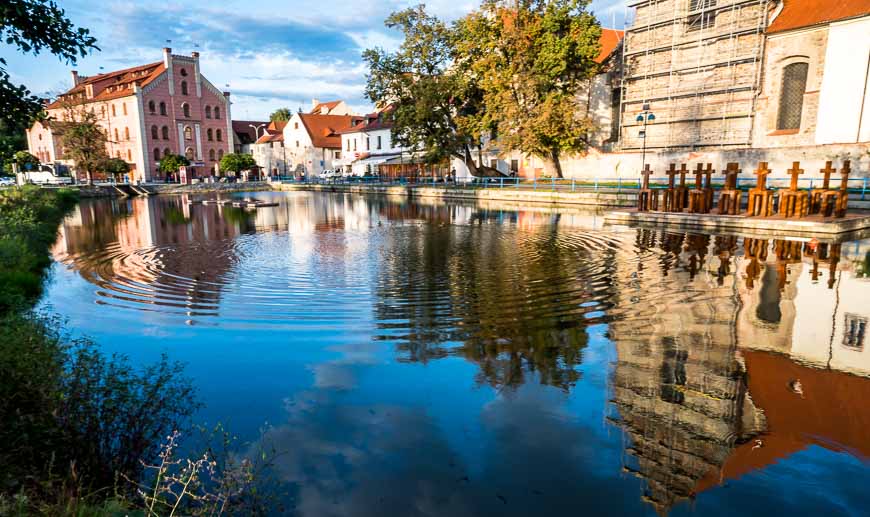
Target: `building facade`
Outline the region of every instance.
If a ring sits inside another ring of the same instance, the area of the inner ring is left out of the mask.
[[[85,109],[94,114],[107,135],[108,156],[122,159],[130,165],[129,181],[146,181],[164,179],[158,168],[159,160],[170,153],[184,155],[191,161],[194,175],[204,176],[214,174],[218,163],[225,153],[232,152],[233,146],[229,93],[220,91],[201,74],[198,51],[186,56],[172,54],[170,48],[164,48],[162,61],[90,77],[79,76],[76,71],[72,71],[73,87],[45,107],[49,117],[46,122],[37,122],[27,131],[28,149],[44,163],[59,162],[74,166],[64,155],[63,137],[56,122],[73,120]],[[76,171],[83,180],[83,171]]]

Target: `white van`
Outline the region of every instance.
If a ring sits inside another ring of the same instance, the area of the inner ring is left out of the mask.
[[[47,166],[42,166],[40,170],[36,171],[28,171],[24,173],[26,181],[33,184],[50,185],[65,185],[72,184],[72,178],[68,176],[56,176],[51,168]]]

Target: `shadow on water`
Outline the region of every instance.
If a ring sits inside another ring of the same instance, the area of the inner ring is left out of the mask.
[[[210,419],[241,419],[245,438],[271,443],[283,451],[275,470],[290,488],[289,510],[300,515],[369,515],[756,514],[858,514],[869,499],[859,480],[870,474],[870,353],[866,349],[869,241],[833,243],[602,227],[596,213],[541,207],[505,210],[492,206],[345,195],[257,193],[279,203],[277,207],[252,211],[210,204],[190,204],[185,196],[83,203],[64,224],[54,254],[60,265],[45,300],[99,342],[145,358],[164,350],[187,361],[203,392]],[[92,316],[95,306],[113,325],[99,325]],[[263,420],[274,422],[260,434]]]

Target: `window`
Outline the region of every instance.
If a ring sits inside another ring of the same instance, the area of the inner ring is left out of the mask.
[[[353,141],[353,150],[356,151],[357,149],[357,141],[355,138]]]
[[[220,160],[224,156],[224,152],[222,149],[218,151],[218,159]]]
[[[222,141],[222,133],[221,129],[217,129],[215,133],[217,134],[215,136],[217,141]]]
[[[185,103],[182,104],[183,116],[186,118],[190,118],[190,108],[189,104]]]
[[[214,118],[216,119],[220,119],[220,109],[219,107],[215,107],[214,110]]]
[[[121,154],[120,151],[116,151],[116,158],[120,159],[121,158]]]
[[[127,112],[126,103],[122,103],[122,111],[123,115],[127,115]]]
[[[615,88],[612,90],[611,101],[611,114],[610,141],[614,142],[618,142],[619,138],[621,109],[621,102],[622,88]]]
[[[208,141],[212,141],[213,139],[213,132],[211,128],[207,129],[207,139]]]
[[[351,141],[349,138],[347,141],[347,151],[350,151],[351,149]]]
[[[151,138],[155,140],[159,138],[159,135],[157,126],[156,125],[151,127]]]
[[[382,147],[382,136],[378,135],[380,136],[377,136],[377,149],[381,149]]]
[[[185,151],[185,157],[189,160],[193,160],[194,158],[194,152],[192,147],[188,147]]]
[[[212,111],[210,106],[206,106],[205,109],[205,117],[210,120]]]
[[[790,64],[784,67],[779,102],[779,108],[777,120],[777,130],[800,130],[802,108],[807,79],[808,63],[799,62]]]
[[[161,130],[162,132],[162,137],[164,140],[168,140],[169,138],[169,129],[167,126],[163,126]]]
[[[185,140],[192,140],[192,130],[190,126],[185,126],[183,131]]]
[[[367,151],[370,150],[370,138],[368,137],[366,137],[366,149]]]
[[[131,150],[128,149],[127,152],[127,161],[130,162],[132,161],[132,157]]]
[[[116,116],[116,108],[114,104],[112,106],[111,104],[112,117]]]
[[[334,158],[336,159],[340,159],[341,157],[341,152],[339,151],[334,151]]]
[[[295,141],[295,144],[298,149],[299,145],[299,141],[297,141],[299,140]]]
[[[716,0],[690,0],[689,5],[689,10],[694,11],[707,9],[716,6]]]
[[[114,128],[114,132],[113,130],[114,135],[114,139],[115,141],[119,141],[119,133],[117,128]]]
[[[703,11],[700,13],[692,15],[687,17],[687,26],[686,31],[691,32],[713,27],[715,24],[716,11]]]
[[[152,100],[148,102],[149,112],[153,114],[154,114],[156,110],[156,106],[154,101]]]
[[[159,161],[161,156],[159,148],[155,148],[153,152],[154,154],[154,159],[155,161]]]
[[[182,95],[188,95],[188,86],[186,81],[182,81],[181,84],[181,91]]]
[[[298,126],[298,122],[295,122],[294,125],[294,129],[298,129],[299,128]]]
[[[160,115],[167,115],[166,105],[165,102],[160,102]]]
[[[102,107],[101,105],[101,114],[104,119],[106,115],[106,108],[104,104]]]
[[[867,318],[850,313],[845,313],[843,346],[849,349],[858,350],[862,350],[864,345],[864,338],[866,333],[868,320]]]
[[[126,127],[124,129],[124,134],[125,140],[130,140],[130,134],[129,129],[130,128]]]
[[[170,155],[171,154],[171,150],[167,147],[168,148],[164,148],[163,152],[163,156],[166,157]]]
[[[187,69],[181,68],[180,71],[180,75],[184,77],[186,77],[188,74],[186,70]]]
[[[211,161],[215,161],[215,150],[213,149],[212,148],[209,152],[209,160]]]

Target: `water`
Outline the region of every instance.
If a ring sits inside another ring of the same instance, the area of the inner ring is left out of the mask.
[[[870,357],[865,338],[870,309],[870,241],[808,243],[604,227],[600,216],[579,210],[523,209],[335,194],[246,194],[280,203],[253,213],[211,205],[189,205],[186,196],[83,202],[62,226],[53,274],[42,304],[67,318],[71,328],[95,339],[105,351],[126,353],[137,364],[153,361],[164,351],[185,363],[205,405],[197,420],[226,423],[254,449],[258,441],[279,444],[278,474],[290,490],[290,510],[300,515],[820,515],[862,515],[870,503]]]

